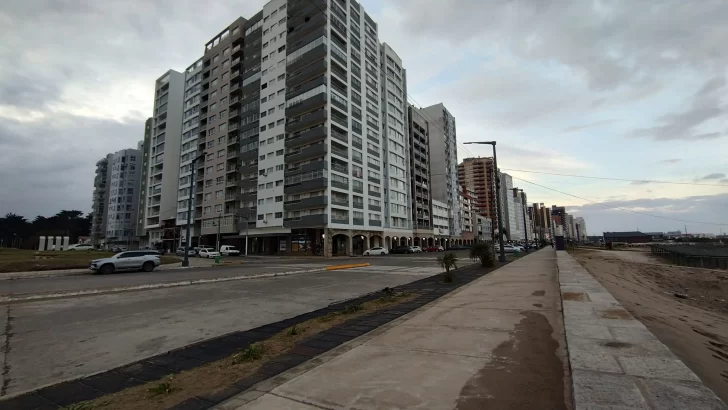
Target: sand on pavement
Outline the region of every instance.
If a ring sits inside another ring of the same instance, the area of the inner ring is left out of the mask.
[[[689,367],[724,401],[728,404],[728,271],[672,266],[644,252],[579,250],[574,256],[629,312],[644,324]]]

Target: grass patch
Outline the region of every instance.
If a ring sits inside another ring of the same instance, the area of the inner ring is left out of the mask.
[[[341,311],[332,313],[322,318],[312,319],[282,331],[266,340],[255,344],[227,358],[175,374],[173,386],[171,377],[134,387],[87,402],[79,403],[92,407],[81,407],[77,410],[95,409],[103,406],[103,410],[163,410],[173,406],[193,396],[214,393],[227,388],[240,379],[251,375],[272,358],[287,353],[295,347],[297,342],[333,327],[355,317],[394,305],[411,301],[417,296],[406,291],[386,296],[393,298],[388,301],[375,300],[348,306]],[[164,390],[162,394],[149,394],[153,391]],[[169,383],[168,389],[160,387],[164,383]]]
[[[113,256],[116,253],[104,251],[41,251],[10,249],[0,249],[0,273],[13,272],[45,271],[52,270],[79,269],[84,269],[88,267],[91,260],[105,258]],[[175,256],[162,256],[160,260],[162,264],[167,264],[179,262],[179,258]]]

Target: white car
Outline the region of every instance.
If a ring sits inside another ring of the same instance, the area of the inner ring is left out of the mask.
[[[222,245],[220,249],[220,254],[226,256],[239,256],[240,254],[240,250],[238,250],[235,246],[229,245]]]
[[[201,247],[198,252],[198,256],[204,258],[215,258],[221,255],[220,254],[220,253],[216,251],[212,248]]]
[[[422,253],[423,251],[423,249],[419,246],[413,246],[411,247],[414,253]]]
[[[94,250],[94,249],[93,245],[89,244],[73,244],[75,245],[71,245],[65,250],[70,251],[83,251]]]
[[[160,265],[160,257],[159,252],[147,250],[140,250],[138,251],[131,251],[118,253],[110,258],[97,259],[90,262],[89,269],[102,274],[110,274],[116,271],[131,270],[141,270],[147,272],[151,272],[156,267]]]
[[[363,255],[366,256],[372,256],[377,255],[382,256],[388,254],[387,250],[385,248],[381,247],[374,247],[364,251]]]

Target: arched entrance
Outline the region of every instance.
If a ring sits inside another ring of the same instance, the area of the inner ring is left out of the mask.
[[[346,234],[338,234],[332,237],[332,256],[347,256],[347,250],[349,238]]]
[[[367,248],[366,243],[365,243],[367,239],[365,236],[361,235],[355,235],[352,240],[352,250],[353,254],[357,255],[361,255]]]
[[[374,235],[370,237],[370,248],[377,247],[382,247],[383,245],[382,237],[378,235]]]

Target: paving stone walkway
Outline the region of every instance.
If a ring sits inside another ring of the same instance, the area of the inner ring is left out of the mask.
[[[612,295],[585,269],[566,252],[558,250],[557,258],[560,285],[563,302],[564,325],[572,374],[574,409],[686,409],[695,410],[728,408],[713,392],[703,385],[699,378],[685,365],[640,322],[630,315]]]

